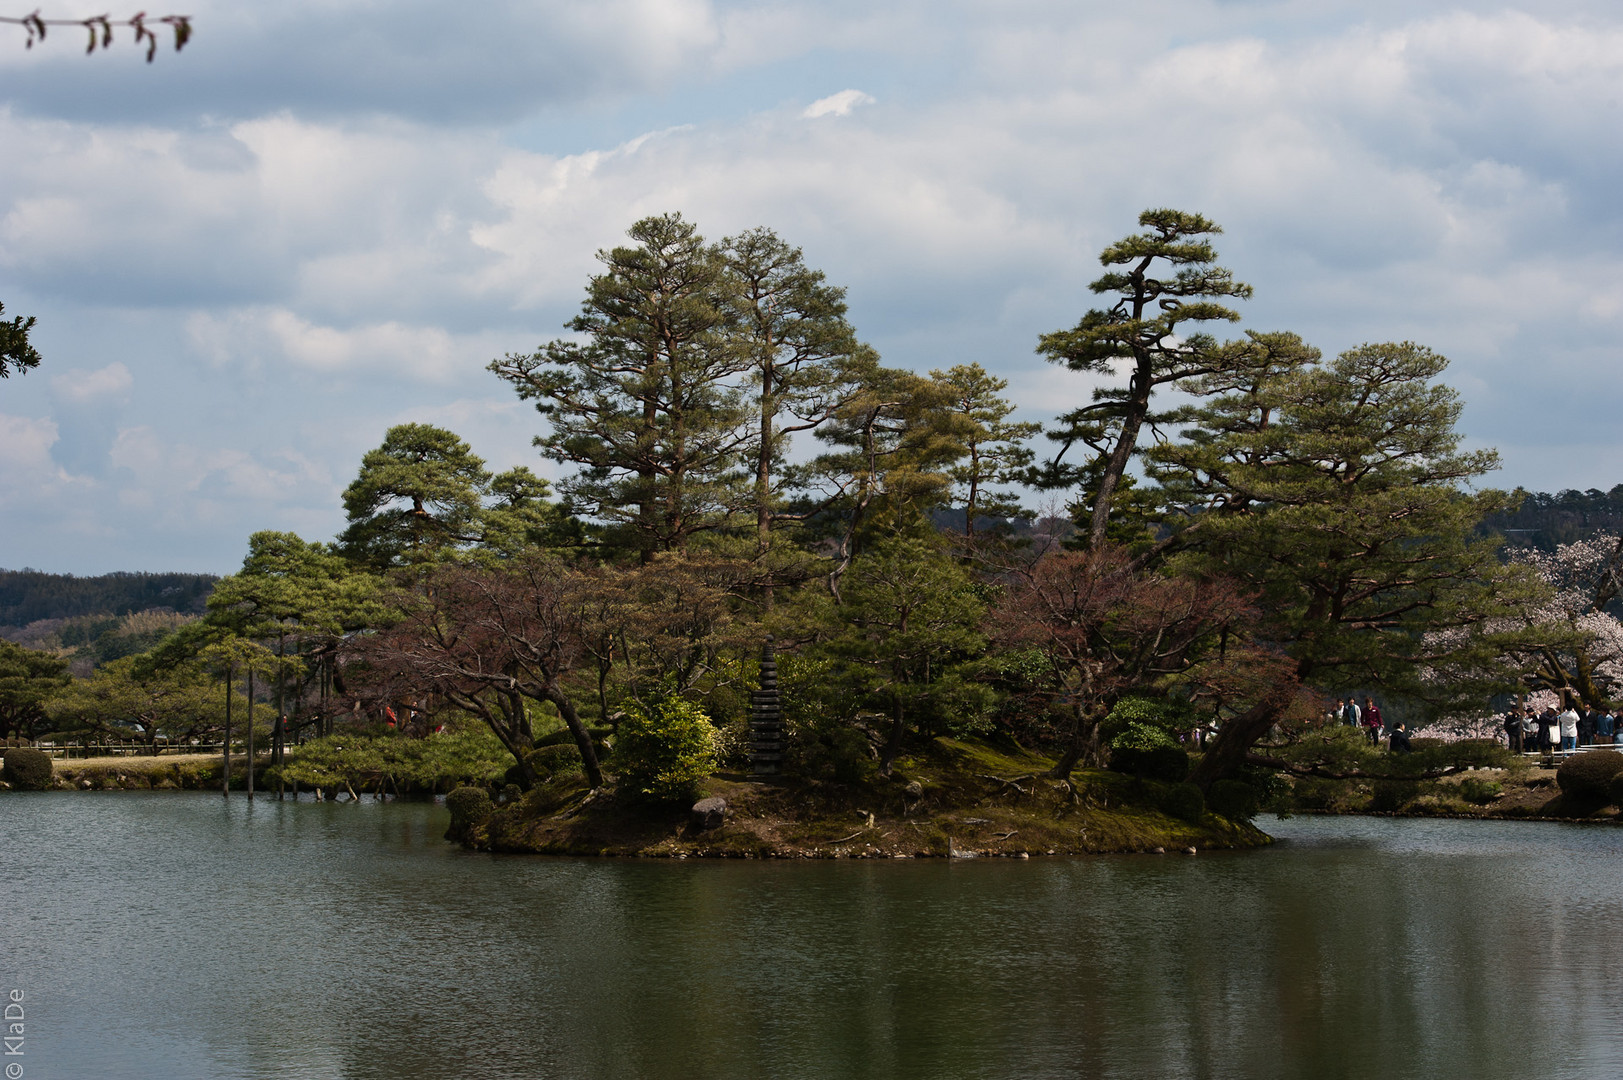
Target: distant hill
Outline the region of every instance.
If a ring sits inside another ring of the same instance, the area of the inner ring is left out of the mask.
[[[23,627],[42,620],[68,619],[88,615],[121,616],[147,611],[166,610],[185,615],[200,615],[218,576],[205,574],[120,572],[90,577],[80,577],[25,569],[20,571],[0,570],[0,627]]]
[[[1502,533],[1510,545],[1553,551],[1557,546],[1585,539],[1598,533],[1616,534],[1623,530],[1623,483],[1605,492],[1593,488],[1585,491],[1567,490],[1554,494],[1517,490],[1523,498],[1520,509],[1513,513],[1492,516],[1483,523],[1486,530]]]

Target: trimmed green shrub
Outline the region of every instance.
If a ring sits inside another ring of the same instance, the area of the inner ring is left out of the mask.
[[[1557,770],[1556,780],[1562,792],[1569,800],[1581,805],[1590,804],[1598,807],[1612,800],[1610,783],[1614,777],[1623,772],[1623,752],[1595,750],[1570,756]]]
[[[1502,792],[1502,785],[1498,782],[1474,778],[1465,778],[1458,786],[1459,795],[1466,802],[1478,805],[1485,805],[1495,800]]]
[[[5,750],[3,768],[0,768],[0,776],[18,790],[47,790],[52,786],[53,770],[51,759],[44,752],[28,747],[12,747]]]
[[[1193,711],[1186,703],[1163,698],[1128,696],[1119,700],[1100,725],[1100,737],[1108,746],[1133,745],[1146,729],[1166,737],[1165,742],[1175,744],[1173,735],[1195,726]],[[1141,729],[1139,733],[1128,737],[1124,744],[1123,737],[1133,728]]]
[[[549,777],[560,772],[580,769],[583,762],[579,747],[573,742],[544,746],[531,752],[528,761],[540,776]]]
[[[1207,795],[1208,804],[1213,812],[1232,821],[1249,821],[1260,812],[1262,799],[1259,793],[1251,784],[1236,779],[1222,779],[1213,783]]]
[[[1175,783],[1183,781],[1188,773],[1188,755],[1162,724],[1166,708],[1165,703],[1141,698],[1128,698],[1118,703],[1102,727],[1101,735],[1109,731],[1108,742],[1110,752],[1109,766],[1112,770],[1143,778]]]
[[[683,800],[695,794],[699,783],[715,769],[714,726],[699,706],[681,697],[670,696],[645,709],[632,703],[621,722],[610,766],[620,777],[623,791],[657,801]]]
[[[1191,822],[1199,822],[1205,810],[1205,798],[1200,788],[1193,783],[1177,783],[1168,790],[1162,802],[1163,809],[1172,816]]]
[[[447,795],[446,804],[451,816],[451,823],[445,835],[445,839],[458,843],[465,843],[470,839],[473,832],[488,821],[495,811],[495,806],[487,789],[481,787],[463,786],[455,789]]]
[[[1189,762],[1187,753],[1180,746],[1170,745],[1148,749],[1120,748],[1112,750],[1109,765],[1111,770],[1143,778],[1175,783],[1183,781],[1188,776]]]

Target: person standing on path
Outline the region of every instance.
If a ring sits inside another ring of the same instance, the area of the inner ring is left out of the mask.
[[[1342,711],[1342,722],[1347,725],[1357,727],[1360,722],[1360,710],[1353,696],[1348,696]]]
[[[1610,745],[1614,744],[1615,721],[1612,712],[1609,708],[1601,708],[1595,720],[1596,725],[1595,742],[1599,745]]]
[[[1507,738],[1507,748],[1513,753],[1522,753],[1522,714],[1517,708],[1513,707],[1507,713],[1503,725]]]
[[[1579,716],[1575,708],[1570,705],[1559,716],[1559,727],[1560,747],[1563,752],[1570,752],[1577,747],[1578,724]]]
[[[1384,724],[1380,710],[1371,697],[1366,697],[1362,721],[1367,730],[1369,742],[1373,746],[1379,746],[1382,731]]]

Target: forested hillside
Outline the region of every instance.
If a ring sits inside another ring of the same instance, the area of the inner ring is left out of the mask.
[[[1623,483],[1605,492],[1595,489],[1580,491],[1568,489],[1555,494],[1518,490],[1516,494],[1523,497],[1519,509],[1514,512],[1491,515],[1483,523],[1485,528],[1502,533],[1511,545],[1553,552],[1559,545],[1586,539],[1598,533],[1616,534],[1623,531]]]
[[[201,614],[217,577],[205,574],[117,572],[103,575],[82,577],[24,569],[18,571],[0,570],[0,627],[22,627],[41,620],[64,619],[88,615],[120,616],[155,609],[166,609],[183,614]]]

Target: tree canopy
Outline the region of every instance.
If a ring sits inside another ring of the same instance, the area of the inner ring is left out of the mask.
[[[1121,378],[1060,419],[1061,456],[1034,467],[1031,424],[1015,421],[1006,381],[969,359],[920,373],[886,366],[849,322],[844,292],[770,229],[752,229],[714,243],[674,212],[636,221],[626,244],[602,251],[568,335],[489,365],[545,422],[534,443],[563,473],[556,486],[524,465],[495,473],[458,433],[419,422],[391,427],[342,495],[348,526],[331,544],[273,530],[252,534],[241,570],[213,584],[204,619],[75,628],[32,640],[64,655],[8,648],[0,657],[0,721],[14,731],[70,722],[95,731],[189,736],[217,729],[220,710],[272,699],[294,730],[410,739],[481,724],[513,760],[507,779],[525,788],[574,771],[595,789],[635,755],[605,753],[625,723],[683,732],[682,791],[696,766],[738,767],[767,635],[783,661],[789,766],[821,779],[891,774],[913,746],[967,734],[1010,738],[1052,753],[1055,783],[1124,755],[1169,752],[1182,779],[1191,729],[1217,727],[1190,777],[1204,788],[1241,775],[1261,739],[1276,762],[1295,757],[1277,745],[1322,719],[1324,694],[1372,693],[1426,715],[1469,715],[1498,691],[1573,685],[1593,704],[1621,692],[1616,539],[1507,559],[1489,523],[1513,520],[1518,496],[1476,486],[1498,466],[1492,450],[1466,450],[1445,358],[1410,341],[1366,344],[1329,358],[1288,330],[1212,336],[1251,292],[1216,261],[1215,224],[1199,214],[1156,208],[1101,254],[1100,307],[1038,342],[1041,355],[1080,374]],[[1081,535],[1064,544],[1063,521],[1027,526],[1013,485],[1030,478],[1075,492]],[[68,634],[99,646],[95,673],[63,683]],[[177,609],[199,597],[175,584]]]

